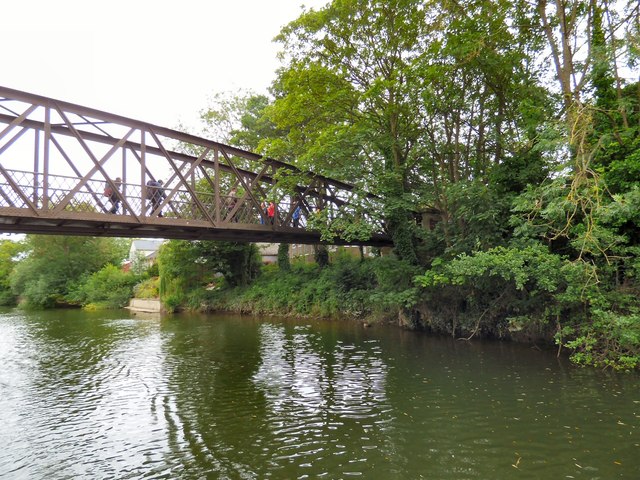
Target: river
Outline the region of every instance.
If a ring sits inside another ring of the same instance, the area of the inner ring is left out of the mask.
[[[587,479],[640,478],[640,376],[575,367],[552,352],[515,344],[436,338],[391,327],[366,328],[352,322],[324,322],[215,315],[133,315],[126,311],[113,312],[1,310],[0,315],[0,479],[158,478],[177,479],[290,479],[307,478],[420,479]]]

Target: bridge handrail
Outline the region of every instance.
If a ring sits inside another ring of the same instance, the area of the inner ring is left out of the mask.
[[[73,191],[73,186],[65,183],[77,182],[78,178],[64,175],[48,175],[47,196],[45,202],[43,174],[18,170],[5,170],[11,177],[14,182],[29,199],[36,208],[44,208],[45,203],[50,211],[55,209],[68,194]],[[111,205],[110,199],[104,196],[105,181],[94,179],[86,182],[74,195],[72,200],[65,210],[79,212],[95,212],[110,213]],[[178,218],[192,220],[203,220],[202,216],[194,215],[189,190],[177,189],[167,204],[165,216],[169,218]],[[141,215],[151,213],[143,208],[142,195],[142,185],[122,183],[119,191],[121,200],[125,201],[134,215]],[[27,202],[12,190],[10,184],[0,176],[0,207],[19,208],[29,208]],[[267,224],[264,218],[245,201],[230,221],[236,223]],[[210,207],[209,213],[214,214],[214,193],[202,190],[195,191],[203,204]],[[292,202],[280,202],[276,211],[276,222],[281,225],[284,218],[282,212],[287,212]],[[229,213],[229,205],[238,201],[237,196],[221,195],[221,208],[226,208],[222,215]],[[298,227],[302,228],[306,226],[307,213],[302,213]],[[149,208],[152,202],[145,202]]]

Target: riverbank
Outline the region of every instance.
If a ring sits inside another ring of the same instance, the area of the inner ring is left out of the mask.
[[[181,309],[204,312],[225,312],[242,314],[321,319],[333,319],[357,321],[368,325],[381,323],[394,325],[411,330],[421,330],[457,338],[497,338],[535,344],[553,344],[553,330],[524,322],[511,322],[507,326],[497,321],[494,328],[474,329],[475,322],[462,322],[460,317],[452,318],[425,302],[420,288],[412,281],[421,270],[391,258],[378,258],[362,261],[346,257],[325,268],[312,264],[300,263],[292,265],[290,270],[284,271],[273,265],[264,267],[260,276],[246,287],[213,287],[193,290],[183,297],[177,310]]]
[[[268,265],[263,268],[260,276],[247,286],[227,288],[223,287],[192,291],[184,298],[181,306],[189,310],[216,311],[261,315],[291,316],[321,319],[349,319],[372,323],[397,321],[399,312],[402,308],[402,296],[406,297],[408,291],[414,288],[410,283],[415,271],[403,271],[402,265],[394,260],[381,258],[362,262],[349,258],[343,258],[330,266],[322,268],[314,264],[299,263],[292,265],[290,270],[282,271],[275,265]]]
[[[580,303],[569,309],[562,303],[561,290],[556,293],[539,288],[536,292],[536,280],[529,280],[527,289],[522,289],[511,279],[476,284],[464,288],[439,285],[431,288],[422,287],[415,281],[423,273],[421,269],[389,257],[360,260],[344,257],[323,268],[314,264],[294,263],[289,270],[281,270],[275,265],[264,266],[260,275],[247,286],[229,287],[224,281],[178,293],[173,291],[165,305],[169,309],[208,312],[224,312],[257,315],[327,319],[353,320],[368,324],[384,323],[459,339],[496,339],[556,348],[568,353],[575,363],[619,370],[633,370],[638,368],[637,340],[628,334],[636,331],[631,323],[627,328],[610,328],[601,319],[620,322],[633,318],[620,316],[613,312],[600,312],[601,317],[580,315]],[[538,264],[547,269],[542,259]]]

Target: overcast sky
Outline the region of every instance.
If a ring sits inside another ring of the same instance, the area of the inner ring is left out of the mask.
[[[299,16],[302,6],[320,8],[327,0],[19,0],[3,2],[0,35],[2,50],[0,85],[62,100],[168,127],[175,127],[179,121],[189,126],[197,124],[198,112],[207,105],[207,99],[217,92],[247,90],[264,93],[273,79],[278,63],[276,56],[279,46],[271,41],[282,27]]]

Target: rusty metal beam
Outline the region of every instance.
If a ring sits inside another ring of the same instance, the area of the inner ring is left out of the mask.
[[[123,238],[158,238],[188,240],[220,240],[242,242],[345,245],[366,245],[378,247],[388,247],[392,245],[389,238],[383,235],[375,235],[366,241],[345,241],[337,238],[330,242],[321,241],[319,232],[309,231],[291,227],[283,227],[276,231],[270,229],[267,225],[250,228],[235,224],[227,224],[227,228],[210,228],[209,226],[195,225],[191,222],[177,222],[162,218],[152,224],[130,224],[122,222],[106,222],[102,220],[89,220],[85,218],[72,219],[73,214],[67,213],[67,218],[20,217],[15,218],[5,215],[4,208],[0,208],[0,233],[30,233],[48,235],[66,235],[101,236]]]

